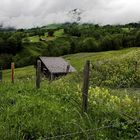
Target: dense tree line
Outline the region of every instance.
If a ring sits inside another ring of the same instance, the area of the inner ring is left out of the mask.
[[[140,23],[132,23],[124,25],[110,25],[100,26],[97,24],[85,24],[69,23],[65,23],[58,27],[53,29],[49,29],[45,27],[39,28],[40,27],[29,29],[24,29],[14,30],[9,28],[4,30],[1,26],[0,29],[0,64],[1,66],[4,62],[5,67],[9,67],[9,62],[13,60],[13,59],[19,61],[18,66],[28,65],[31,64],[30,58],[34,59],[39,53],[39,55],[54,56],[59,56],[76,53],[83,52],[97,52],[102,51],[117,50],[125,48],[135,47],[139,47],[140,45]],[[36,36],[43,37],[41,36],[46,36],[46,34],[50,37],[54,37],[55,39],[46,42],[40,39],[38,43],[35,43],[33,45],[30,41],[28,37]],[[54,33],[60,29],[64,29],[64,35],[60,37],[55,38]],[[34,49],[38,51],[38,47],[40,52],[38,53],[33,54],[34,50]],[[33,51],[28,52],[28,47],[30,51],[30,46],[35,46],[31,48],[33,49]],[[21,58],[20,57],[22,53],[22,58]],[[22,63],[21,60],[19,59],[23,59]]]
[[[54,42],[50,41],[48,47],[48,48],[44,53],[45,55],[52,56],[57,56],[75,53],[84,52],[97,52],[102,51],[117,50],[125,48],[135,47],[139,47],[140,45],[140,29],[136,26],[135,28],[135,24],[125,25],[117,25],[112,26],[110,25],[102,26],[90,24],[84,24],[80,25],[76,23],[71,24],[69,23],[63,25],[65,36],[66,37],[60,37],[53,41]]]
[[[70,24],[66,26],[65,25],[64,32],[65,30],[65,34],[69,35],[69,37],[75,37],[79,38],[71,42],[72,48],[75,48],[75,52],[84,52],[103,51],[116,50],[124,48],[135,47],[137,46],[138,48],[140,45],[140,31],[139,24],[118,25],[114,26],[109,25],[103,26],[88,24],[81,25],[75,24]]]
[[[15,33],[9,32],[0,32],[0,53],[4,53],[13,54],[13,55],[15,54],[22,49],[22,39],[24,36],[24,34],[20,32],[13,32]]]
[[[12,60],[12,56],[17,54],[18,52],[22,50],[22,39],[24,36],[24,34],[20,32],[7,32],[3,31],[5,32],[0,32],[0,65],[4,67],[5,68],[9,68],[10,64],[10,63]]]

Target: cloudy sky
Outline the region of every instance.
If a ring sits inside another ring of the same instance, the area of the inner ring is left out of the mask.
[[[28,28],[45,25],[53,23],[61,23],[73,20],[71,19],[72,17],[67,13],[70,11],[76,8],[81,9],[83,13],[82,12],[82,17],[81,22],[86,22],[104,24],[119,24],[131,22],[136,22],[140,21],[140,0],[0,0],[0,24],[2,24],[5,26],[13,26],[17,28]]]

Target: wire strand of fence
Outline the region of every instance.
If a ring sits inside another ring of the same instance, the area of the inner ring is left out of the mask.
[[[104,129],[116,127],[115,125],[107,125],[109,126],[105,126],[93,129],[90,129],[83,131],[72,132],[65,134],[54,136],[45,138],[45,140],[50,140],[59,138],[63,138],[67,137],[81,134],[87,133],[91,132],[89,133],[96,131],[103,130]],[[140,120],[136,120],[137,123],[140,123]],[[125,122],[122,124],[127,124],[129,122]],[[91,136],[95,136],[93,135],[88,135]],[[122,123],[119,124],[121,125]]]
[[[108,126],[102,127],[95,129],[90,129],[83,131],[72,132],[70,133],[59,135],[51,137],[46,138],[46,140],[49,140],[59,138],[71,136],[80,134],[87,133],[99,130],[112,127],[114,125],[110,125]]]

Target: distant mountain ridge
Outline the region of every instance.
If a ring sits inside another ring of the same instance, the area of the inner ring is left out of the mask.
[[[17,30],[13,27],[8,26],[10,27],[4,27],[1,23],[0,25],[0,31],[15,31]]]

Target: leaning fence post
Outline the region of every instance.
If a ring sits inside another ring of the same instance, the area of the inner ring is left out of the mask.
[[[14,73],[15,65],[13,61],[11,64],[11,82],[14,83]]]
[[[84,74],[83,82],[82,97],[83,98],[82,101],[82,112],[87,112],[88,104],[88,97],[89,83],[89,74],[90,66],[90,62],[91,61],[87,60],[85,65],[83,74]]]
[[[2,77],[3,79],[2,75],[3,77],[2,69],[1,67],[0,72],[0,82],[2,82]]]
[[[40,87],[41,79],[41,61],[39,60],[37,60],[37,64],[36,73],[36,86],[39,90]]]

